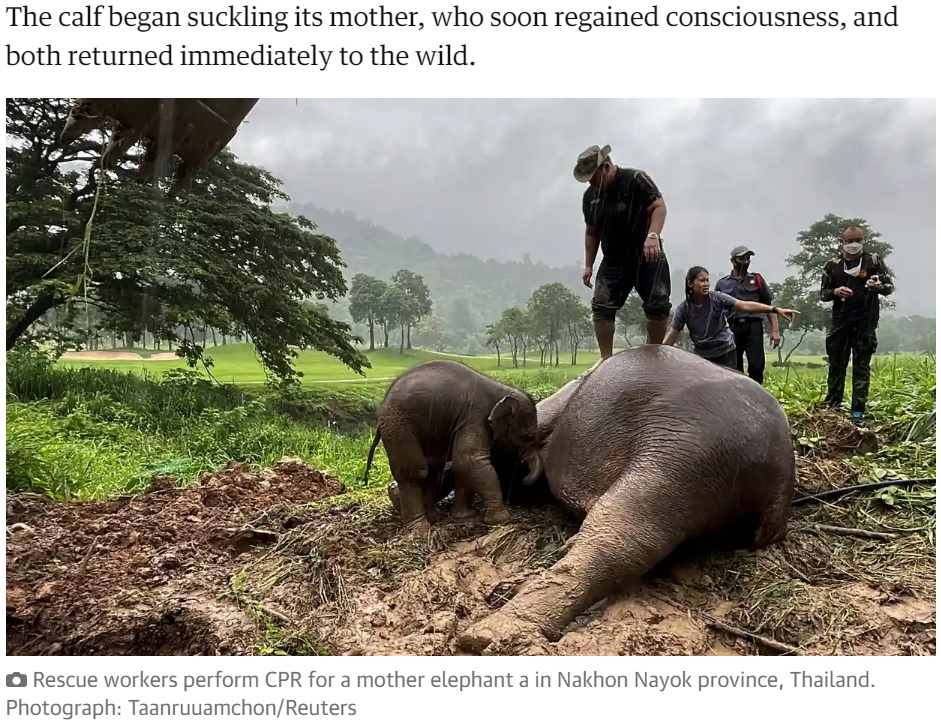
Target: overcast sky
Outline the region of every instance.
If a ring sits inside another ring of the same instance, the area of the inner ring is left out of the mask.
[[[752,266],[775,282],[787,274],[783,259],[795,250],[795,234],[829,212],[866,218],[896,248],[890,262],[899,283],[896,300],[901,310],[934,314],[936,278],[935,102],[927,100],[262,100],[255,108],[231,144],[242,159],[265,167],[281,178],[293,200],[350,211],[403,236],[417,236],[443,253],[468,252],[484,258],[517,259],[524,253],[553,265],[581,263],[584,227],[580,211],[583,188],[571,175],[577,154],[589,145],[610,143],[616,164],[644,169],[661,185],[669,212],[663,234],[672,267],[706,265],[714,275],[727,272],[729,249],[743,242],[757,251]]]

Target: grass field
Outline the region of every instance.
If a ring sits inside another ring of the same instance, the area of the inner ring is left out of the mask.
[[[365,353],[372,366],[360,376],[334,358],[322,352],[300,351],[294,365],[303,373],[304,384],[348,382],[360,383],[371,380],[385,380],[418,363],[437,358],[456,358],[483,372],[502,370],[513,372],[510,360],[504,356],[501,360],[502,366],[498,368],[496,356],[464,357],[419,350],[408,350],[403,354],[396,349],[382,349]],[[266,383],[265,372],[255,355],[253,346],[248,343],[210,347],[206,354],[213,360],[212,374],[218,381],[243,386],[252,386]],[[95,368],[138,373],[142,372],[155,373],[186,366],[182,360],[120,360],[62,359],[60,363],[67,368]],[[581,355],[584,360],[575,368],[586,369],[597,359],[596,355],[585,352]],[[538,356],[535,363],[531,357],[527,363],[527,368],[538,367]],[[572,369],[566,354],[559,362]]]
[[[537,354],[534,361],[531,353],[526,366],[513,369],[511,359],[502,354],[499,367],[496,355],[474,356],[441,355],[433,352],[414,349],[401,354],[397,348],[365,352],[372,366],[361,377],[328,354],[314,351],[300,351],[295,365],[303,374],[304,384],[327,383],[360,383],[372,380],[386,380],[413,365],[435,358],[455,358],[480,371],[489,373],[498,371],[510,374],[527,374],[539,367]],[[213,361],[212,374],[218,381],[243,386],[262,385],[266,380],[265,373],[250,343],[209,347],[207,354]],[[158,374],[169,369],[180,369],[186,366],[182,360],[108,360],[69,358],[60,360],[61,365],[68,368],[80,368],[107,369],[125,372]],[[580,352],[578,365],[570,365],[568,354],[560,354],[560,368],[583,371],[597,360],[597,352]],[[795,356],[789,360],[795,364],[824,364],[822,356]],[[885,361],[893,357],[879,356],[878,361]],[[768,364],[774,360],[773,355],[768,355]],[[149,356],[154,352],[137,352]]]

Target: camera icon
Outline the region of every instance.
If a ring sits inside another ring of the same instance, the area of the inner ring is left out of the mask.
[[[6,687],[26,687],[28,680],[25,674],[19,672],[15,672],[6,675]]]

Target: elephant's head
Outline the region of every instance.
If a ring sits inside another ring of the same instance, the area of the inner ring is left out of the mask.
[[[542,476],[543,464],[539,449],[538,425],[535,403],[526,395],[521,393],[517,395],[511,394],[503,397],[491,410],[488,420],[492,429],[495,445],[503,449],[515,452],[528,464],[529,472],[522,482],[527,485],[531,484]]]

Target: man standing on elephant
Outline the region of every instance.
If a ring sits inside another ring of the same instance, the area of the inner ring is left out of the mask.
[[[825,339],[829,368],[826,404],[834,411],[839,410],[843,400],[847,366],[851,355],[853,359],[851,408],[854,424],[863,425],[869,389],[871,359],[877,348],[876,330],[879,322],[880,308],[879,296],[889,296],[894,290],[894,283],[889,269],[879,255],[864,250],[865,232],[857,226],[848,226],[842,232],[842,257],[828,260],[823,271],[820,289],[821,301],[833,303],[830,328]]]
[[[745,373],[744,364],[747,358],[748,368],[748,376],[763,385],[765,362],[764,331],[761,314],[733,311],[728,314],[728,322],[735,339],[736,351],[736,365],[739,372]],[[756,302],[771,306],[773,300],[767,284],[760,274],[748,270],[754,251],[745,246],[737,246],[731,252],[730,257],[733,267],[730,274],[721,278],[716,282],[715,290],[729,295],[741,301]],[[772,347],[777,348],[780,342],[777,314],[767,314],[770,325],[770,339]]]
[[[626,302],[631,291],[636,289],[642,301],[647,323],[647,342],[659,344],[664,339],[672,306],[670,301],[671,287],[669,263],[662,247],[661,235],[666,215],[666,206],[660,190],[647,173],[641,170],[617,167],[610,158],[611,147],[595,145],[582,152],[578,157],[574,170],[574,179],[589,186],[583,194],[582,209],[586,226],[583,283],[592,289],[591,277],[599,246],[603,256],[596,278],[591,306],[594,328],[602,359],[610,357],[613,350],[616,315]]]

